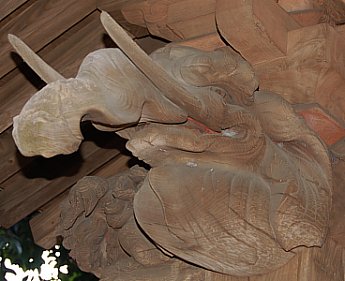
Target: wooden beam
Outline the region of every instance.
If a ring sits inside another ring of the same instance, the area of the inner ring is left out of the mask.
[[[0,21],[4,19],[4,18],[10,14],[20,6],[29,0],[12,0],[10,1],[2,1],[1,5],[0,6]]]
[[[82,61],[87,54],[97,49],[105,47],[104,30],[99,19],[99,11],[95,11],[68,31],[37,53],[54,68],[66,77],[71,77],[75,76]],[[31,96],[38,90],[37,87],[44,85],[41,81],[28,70],[28,67],[24,66],[20,68],[25,72],[20,74],[21,70],[17,69],[2,78],[0,82],[2,91],[0,98],[0,133],[12,125],[12,120],[15,115],[19,114],[20,110]],[[35,83],[33,84],[28,81],[28,78]]]
[[[92,141],[86,141],[82,143],[79,153],[75,153],[67,156],[58,156],[50,159],[38,158],[26,167],[1,184],[3,189],[0,193],[1,200],[0,203],[0,212],[2,215],[0,218],[0,225],[7,228],[11,226],[36,210],[66,190],[78,180],[82,177],[89,174],[120,153],[119,149],[123,149],[123,140],[112,133],[103,133],[96,143]],[[106,134],[108,137],[103,136]]]
[[[39,209],[39,214],[30,220],[30,225],[32,232],[33,237],[36,244],[46,249],[50,249],[56,244],[57,240],[57,230],[60,219],[60,215],[61,211],[60,206],[63,201],[68,197],[69,189]],[[122,171],[128,169],[128,162],[131,157],[127,155],[121,154],[112,159],[101,167],[91,173],[90,175],[98,176],[103,177],[109,177],[113,176]]]
[[[16,67],[16,64],[12,58],[11,55],[12,48],[7,39],[7,34],[10,33],[15,34],[28,44],[34,51],[38,51],[61,34],[66,30],[78,22],[93,11],[96,7],[96,0],[83,0],[85,1],[72,0],[68,1],[64,0],[39,0],[35,1],[17,16],[0,27],[0,43],[2,47],[0,50],[0,78]]]
[[[21,155],[17,150],[16,146],[12,137],[12,127],[11,127],[0,135],[0,159],[3,159],[0,163],[0,184],[8,178],[14,174],[33,160],[31,158],[27,158]]]
[[[222,0],[217,0],[216,17],[217,25],[221,34],[229,44],[239,52],[249,63],[254,64],[278,58],[286,54],[287,48],[288,31],[297,29],[301,26],[273,0],[236,0],[232,1]]]
[[[210,33],[216,32],[215,15],[216,0],[205,0],[201,1],[197,0],[179,0],[163,1],[145,0],[141,1],[129,2],[122,8],[122,12],[126,20],[131,23],[142,26],[147,27],[151,34],[172,41],[186,39],[204,35]]]
[[[57,229],[60,219],[61,210],[60,207],[61,203],[68,197],[69,189],[64,192],[39,209],[39,214],[32,218],[29,222],[32,234],[35,244],[45,249],[50,249],[54,247],[57,243]]]

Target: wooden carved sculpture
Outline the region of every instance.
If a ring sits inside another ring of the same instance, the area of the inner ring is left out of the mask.
[[[105,49],[89,54],[82,63],[76,78],[66,79],[49,67],[15,36],[9,37],[13,45],[28,63],[48,84],[31,98],[14,121],[13,136],[21,153],[28,156],[36,155],[51,156],[70,153],[76,150],[83,138],[79,128],[80,121],[89,120],[100,130],[113,131],[128,140],[127,147],[134,155],[151,166],[149,171],[136,167],[108,179],[89,177],[80,180],[72,189],[63,209],[60,233],[64,236],[64,243],[83,270],[92,272],[104,280],[163,280],[205,280],[209,271],[236,276],[249,276],[267,273],[284,265],[303,247],[322,246],[327,236],[332,197],[332,171],[327,147],[317,134],[309,128],[290,103],[276,93],[258,90],[259,82],[254,68],[228,45],[209,52],[171,43],[147,56],[104,11],[100,17],[103,25],[120,49]],[[217,5],[226,4],[220,0]]]

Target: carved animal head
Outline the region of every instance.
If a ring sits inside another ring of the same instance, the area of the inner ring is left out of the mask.
[[[61,99],[54,97],[39,101],[55,87],[55,82],[43,89],[30,101],[16,120],[14,133],[17,145],[22,145],[21,151],[33,151],[38,145],[29,145],[27,136],[36,135],[35,129],[44,129],[38,135],[42,141],[46,141],[44,130],[54,133],[49,127],[50,120],[63,125],[59,128],[70,130],[52,146],[56,154],[64,150],[58,146],[66,144],[68,152],[80,140],[73,128],[85,116],[103,129],[114,130],[132,125],[118,133],[128,138],[127,148],[136,156],[152,166],[134,200],[135,216],[141,228],[159,247],[174,256],[213,271],[240,276],[261,274],[281,266],[294,256],[294,248],[301,246],[321,246],[326,235],[331,201],[331,169],[326,147],[295,113],[290,104],[280,97],[272,93],[256,91],[257,81],[251,67],[228,47],[214,52],[205,52],[185,47],[169,46],[152,54],[152,59],[144,54],[110,18],[103,12],[102,21],[109,33],[130,59],[128,59],[117,49],[101,50],[90,55],[82,65],[73,85],[73,93],[79,93]],[[33,114],[42,106],[49,109],[39,109],[44,114],[42,118]],[[34,116],[26,127],[25,117]],[[69,115],[75,109],[76,114]],[[42,153],[39,147],[36,153]]]

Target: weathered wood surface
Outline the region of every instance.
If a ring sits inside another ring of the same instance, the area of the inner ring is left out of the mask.
[[[80,149],[80,153],[76,153],[67,157],[57,157],[53,159],[38,159],[34,161],[5,181],[0,185],[3,189],[0,193],[1,198],[0,205],[0,211],[3,215],[0,219],[0,225],[3,227],[9,227],[33,212],[66,190],[78,180],[82,177],[89,174],[119,154],[121,152],[116,148],[121,148],[121,139],[110,133],[108,134],[103,133],[95,136],[96,143],[91,139],[83,143]],[[102,140],[107,134],[108,137]]]
[[[295,29],[297,29],[301,26],[292,18],[273,0],[248,0],[244,1],[238,0],[233,1],[221,0],[217,0],[216,19],[218,28],[223,37],[248,61],[253,65],[263,62],[281,57],[286,53],[287,49],[288,32]]]
[[[334,179],[333,190],[333,201],[332,210],[330,216],[330,238],[340,245],[345,249],[345,158],[338,161],[333,165],[333,175]]]
[[[19,153],[15,144],[13,140],[12,133],[12,128],[10,128],[4,132],[0,136],[0,159],[2,160],[0,163],[0,186],[1,188],[1,183],[32,161],[32,159],[24,157]]]
[[[208,272],[206,275],[205,281],[312,281],[343,281],[345,272],[345,248],[335,244],[332,240],[328,240],[322,248],[305,248],[299,251],[296,257],[295,257],[286,264],[277,270],[264,275],[253,276],[249,277],[237,277],[229,276]]]
[[[291,103],[295,104],[300,103],[318,103],[328,112],[342,122],[345,123],[345,98],[344,94],[345,84],[345,68],[343,58],[343,51],[345,48],[345,33],[341,32],[326,24],[319,24],[294,30],[289,32],[288,48],[286,56],[273,60],[268,60],[259,64],[255,64],[254,67],[259,78],[261,89],[275,92],[281,95]]]
[[[57,229],[60,219],[60,215],[61,211],[60,207],[62,202],[67,198],[69,192],[69,188],[67,190],[39,209],[39,214],[38,214],[30,220],[30,225],[33,237],[36,244],[46,249],[50,249],[56,244],[57,240]],[[122,154],[116,156],[108,162],[88,175],[93,175],[103,177],[109,177],[114,175],[128,168],[128,161],[130,160],[130,156]]]
[[[97,0],[97,8],[101,11],[106,11],[114,18],[116,18],[117,22],[129,32],[136,38],[140,38],[149,35],[149,33],[146,27],[145,27],[130,23],[126,20],[125,19],[121,11],[122,7],[129,4],[139,2],[136,0]]]
[[[68,195],[69,189],[64,192],[56,197],[38,210],[39,213],[32,218],[29,223],[34,241],[37,245],[45,249],[50,249],[57,244],[57,226],[60,220],[60,212],[61,214],[60,206],[65,199],[66,199]]]
[[[317,104],[299,104],[294,106],[295,111],[301,116],[302,116],[309,127],[318,134],[323,141],[329,146],[333,145],[345,137],[345,124],[338,121],[333,118],[328,114]]]
[[[80,64],[87,54],[97,49],[105,47],[104,34],[104,30],[99,21],[99,12],[96,11],[83,20],[43,49],[38,53],[45,61],[67,78],[75,76]],[[0,82],[2,90],[0,97],[0,132],[2,132],[12,124],[12,118],[19,113],[21,109],[27,101],[38,89],[44,85],[37,76],[36,76],[26,67],[23,71],[32,77],[28,78],[32,80],[29,82],[27,77],[21,73],[21,69],[17,69],[5,76]]]
[[[220,48],[226,46],[225,42],[223,41],[218,33],[213,33],[209,34],[185,40],[172,42],[171,44],[175,45],[186,46],[196,48],[205,51],[212,51],[218,48]]]
[[[196,0],[175,0],[169,1],[145,0],[143,1],[139,1],[125,5],[122,9],[122,12],[125,18],[128,22],[142,26],[147,27],[151,34],[173,41],[196,37],[210,33],[216,32],[216,27],[214,19],[215,5],[216,0],[206,0],[202,1]]]
[[[70,1],[60,0],[40,0],[36,1],[16,17],[1,26],[0,33],[1,34],[0,41],[2,47],[0,50],[0,77],[1,77],[16,67],[16,65],[11,56],[12,47],[10,45],[7,39],[7,34],[11,33],[16,35],[23,39],[34,51],[38,51],[43,47],[90,13],[95,9],[95,0],[87,0],[83,1],[83,5],[80,5],[80,1],[74,0]]]
[[[23,4],[29,0],[11,0],[9,1],[3,1],[1,2],[0,11],[0,21],[2,20],[11,13]]]
[[[345,2],[342,0],[303,0],[299,1],[291,0],[279,0],[278,4],[300,23],[303,26],[307,26],[324,22],[328,23],[332,25],[345,24]]]

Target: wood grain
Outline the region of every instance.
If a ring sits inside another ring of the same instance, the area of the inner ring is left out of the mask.
[[[212,33],[210,34],[209,34],[185,40],[172,42],[171,44],[176,45],[186,46],[196,48],[200,50],[207,51],[212,51],[218,48],[220,48],[226,46],[226,45],[219,35],[218,33]]]
[[[4,132],[0,136],[0,159],[3,159],[0,163],[0,184],[19,170],[26,165],[32,161],[32,159],[21,156],[17,151],[17,148],[13,140],[11,130],[12,132],[12,128],[10,128]]]
[[[145,27],[130,23],[126,20],[125,19],[121,11],[122,7],[129,4],[138,2],[136,1],[138,0],[98,0],[97,3],[97,8],[101,11],[105,11],[109,13],[113,18],[115,18],[118,23],[135,38],[140,38],[149,35],[149,33],[146,27]]]
[[[60,195],[56,197],[45,205],[40,208],[39,214],[34,217],[30,220],[30,225],[33,237],[36,244],[46,249],[50,249],[55,245],[57,241],[56,237],[58,232],[56,232],[60,219],[60,206],[63,201],[68,197],[69,189],[68,189]],[[128,168],[127,164],[131,156],[120,154],[112,159],[96,170],[89,174],[91,175],[103,177],[109,177],[114,175]]]
[[[0,41],[2,47],[0,50],[0,77],[1,77],[16,67],[16,64],[11,56],[12,47],[10,45],[7,39],[7,34],[11,33],[16,35],[29,45],[35,51],[39,50],[87,15],[91,13],[95,8],[95,0],[86,0],[81,2],[76,0],[67,1],[63,0],[37,0],[31,5],[16,17],[12,19],[5,24],[1,26],[0,33],[1,34]]]
[[[60,156],[50,159],[37,158],[36,160],[24,169],[20,171],[4,182],[2,184],[3,189],[1,193],[0,211],[3,215],[0,219],[0,225],[3,227],[9,227],[36,210],[63,192],[67,189],[83,176],[87,175],[120,153],[117,148],[121,147],[121,139],[110,133],[108,134],[114,137],[103,138],[105,133],[100,138],[93,141],[84,141],[79,152],[68,156]]]
[[[259,0],[251,0],[243,1],[239,0],[233,1],[222,0],[217,1],[216,18],[218,28],[221,34],[231,46],[241,53],[244,58],[252,64],[256,64],[267,60],[271,60],[280,57],[287,52],[287,39],[288,31],[296,29],[300,27],[298,23],[293,20],[275,1],[271,0],[257,1]]]
[[[334,180],[333,189],[333,201],[332,208],[330,216],[330,232],[329,234],[330,238],[340,245],[345,249],[345,159],[339,159],[333,166],[333,176]],[[345,141],[342,143],[345,144]]]
[[[57,244],[57,227],[59,223],[60,219],[60,206],[62,202],[66,199],[68,195],[69,189],[59,195],[42,207],[40,209],[38,214],[29,221],[30,226],[32,234],[35,244],[45,249],[50,249]]]
[[[205,281],[250,281],[249,277],[239,277],[226,275],[210,271],[207,271],[205,274]]]
[[[343,95],[345,87],[345,70],[343,56],[343,52],[345,45],[344,33],[335,29],[327,24],[320,24],[289,31],[288,49],[286,56],[253,65],[260,82],[260,89],[275,92],[282,96],[292,104],[303,103],[317,103],[338,120],[344,124],[345,120],[345,96]]]
[[[15,10],[20,6],[29,0],[12,0],[10,1],[2,1],[1,5],[0,6],[0,21],[2,20],[11,13]]]
[[[172,41],[190,38],[216,32],[216,27],[214,18],[215,6],[215,0],[206,0],[202,1],[194,0],[182,0],[164,1],[151,0],[145,1],[130,2],[123,7],[122,12],[125,18],[128,22],[142,26],[147,27],[151,34]]]
[[[38,53],[45,61],[67,78],[75,76],[81,62],[87,54],[97,49],[105,47],[106,42],[104,39],[104,30],[99,20],[99,12],[96,11],[90,15],[47,46]],[[0,97],[0,133],[12,125],[12,118],[19,113],[21,109],[27,101],[38,89],[44,85],[37,76],[36,76],[26,67],[22,65],[23,74],[18,68],[4,77],[0,80],[2,91]]]
[[[308,249],[303,249],[299,255],[300,256],[298,272],[298,281],[311,281],[309,280],[318,281],[343,281],[345,272],[344,263],[344,248],[338,245],[331,240],[327,240],[327,241],[322,248],[315,247]]]

